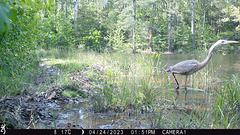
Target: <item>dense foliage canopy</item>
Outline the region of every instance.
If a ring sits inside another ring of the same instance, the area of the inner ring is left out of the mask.
[[[239,23],[240,17],[239,7],[240,3],[236,0],[216,1],[202,0],[149,0],[60,0],[3,0],[0,3],[0,24],[1,44],[0,49],[4,50],[12,44],[16,49],[15,43],[19,44],[19,47],[26,45],[18,41],[14,43],[13,37],[16,41],[16,36],[23,42],[32,43],[25,48],[32,50],[36,45],[46,49],[50,47],[58,47],[64,49],[81,48],[101,52],[105,50],[112,51],[122,51],[131,50],[133,46],[138,50],[144,50],[150,47],[151,50],[161,52],[169,50],[180,52],[185,52],[194,49],[205,49],[218,39],[223,39],[238,40]],[[233,51],[233,48],[228,48],[228,51]],[[194,33],[195,39],[191,38]],[[194,27],[191,25],[193,20]],[[172,47],[169,49],[170,43]]]

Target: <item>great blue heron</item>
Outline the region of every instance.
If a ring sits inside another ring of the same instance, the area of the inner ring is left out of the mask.
[[[177,84],[176,90],[177,95],[175,99],[176,100],[179,94],[178,90],[179,88],[179,84],[174,74],[186,75],[185,76],[185,92],[186,90],[187,77],[192,74],[198,71],[204,67],[206,66],[210,59],[211,59],[213,50],[216,46],[220,45],[224,45],[232,43],[240,43],[237,41],[231,41],[223,40],[219,40],[214,44],[213,44],[209,50],[208,56],[206,58],[203,62],[199,62],[196,60],[186,60],[178,63],[166,69],[166,72],[171,72]],[[186,100],[186,97],[185,98]]]

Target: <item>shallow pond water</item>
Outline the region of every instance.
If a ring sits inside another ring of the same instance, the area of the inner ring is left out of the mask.
[[[88,103],[82,103],[78,104],[62,104],[59,106],[63,109],[56,113],[57,115],[56,123],[58,128],[67,128],[67,124],[72,124],[70,125],[79,126],[76,128],[92,128],[96,129],[97,128],[106,129],[119,128],[123,129],[130,128],[150,128],[146,123],[144,119],[145,119],[146,115],[140,114],[142,115],[136,115],[136,114],[132,116],[120,114],[113,113],[107,112],[109,113],[95,113],[87,109],[89,107]]]

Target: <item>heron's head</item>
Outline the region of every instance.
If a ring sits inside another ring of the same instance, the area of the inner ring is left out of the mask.
[[[223,45],[235,43],[240,43],[238,41],[234,41],[222,40],[218,40],[217,43],[219,45]]]

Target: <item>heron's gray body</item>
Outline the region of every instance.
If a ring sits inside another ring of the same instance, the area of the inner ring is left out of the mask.
[[[199,68],[198,67],[200,63],[201,62],[199,62],[196,60],[186,60],[181,62],[180,62],[174,65],[175,66],[171,66],[165,71],[170,72],[176,74],[186,75],[190,75],[198,71],[199,70],[201,69]]]

